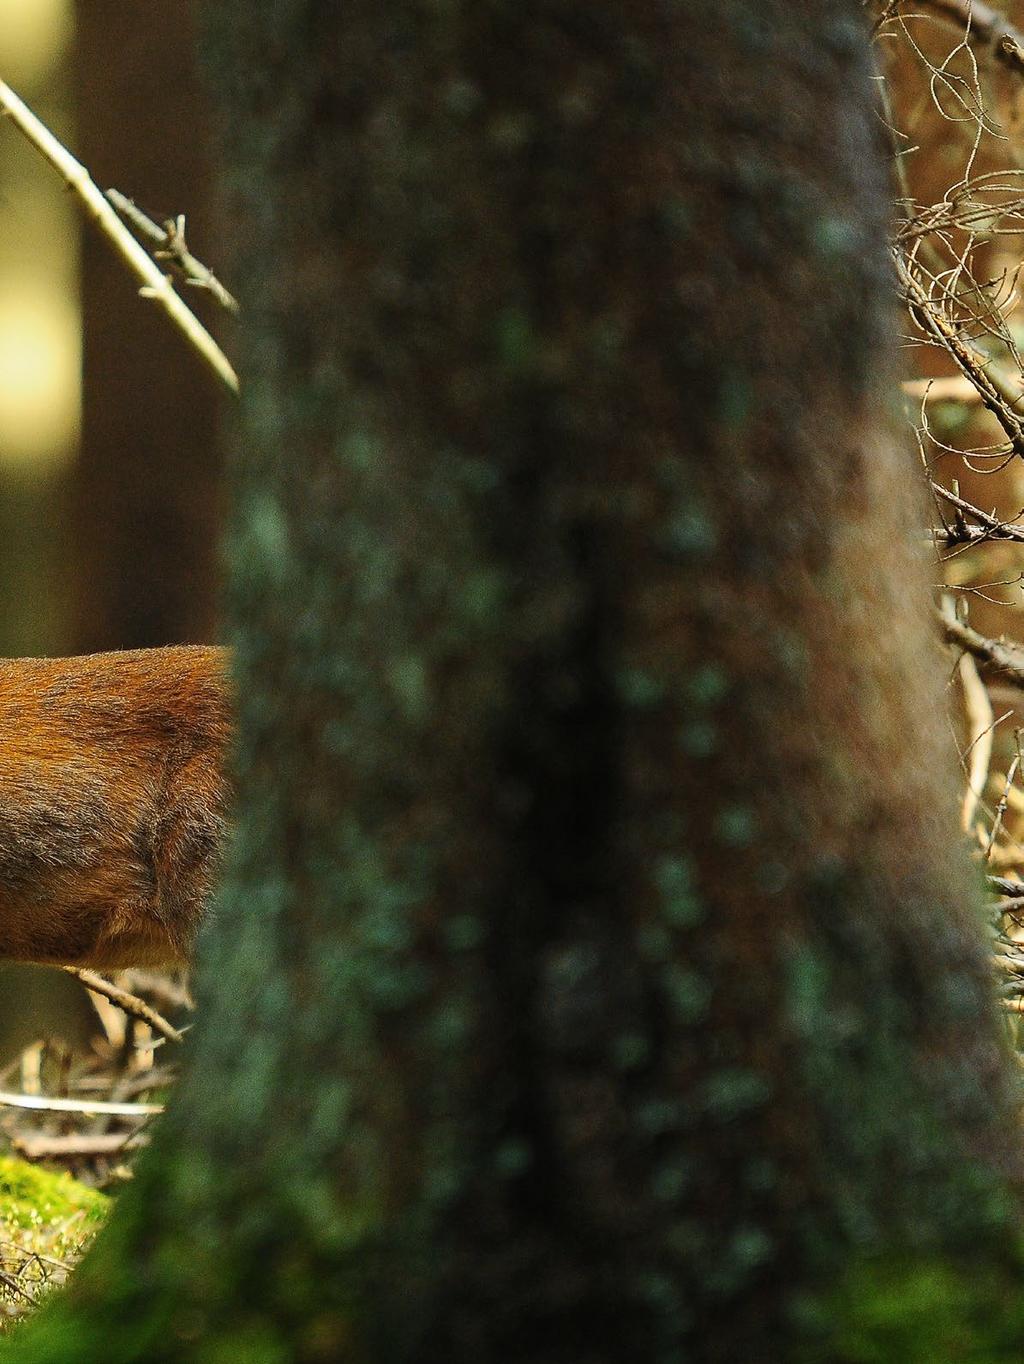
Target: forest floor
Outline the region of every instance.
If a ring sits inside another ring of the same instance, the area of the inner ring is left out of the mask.
[[[15,1158],[0,1156],[0,1335],[19,1318],[35,1308],[49,1290],[65,1282],[78,1258],[105,1220],[111,1199],[65,1173],[54,1173]]]
[[[61,1285],[106,1217],[118,1188],[130,1177],[134,1154],[148,1143],[147,1127],[161,1111],[176,1074],[176,1043],[142,1018],[131,1015],[75,981],[73,990],[82,992],[77,1012],[62,998],[62,1011],[44,1027],[65,1033],[64,1039],[41,1031],[0,1065],[0,1334],[33,1309],[51,1288]],[[191,1000],[181,979],[123,971],[115,981],[145,1008],[155,1009],[163,1022],[170,1016],[179,1028],[187,1023]],[[7,997],[19,988],[5,981]]]

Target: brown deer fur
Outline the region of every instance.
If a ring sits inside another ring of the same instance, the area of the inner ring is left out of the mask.
[[[227,798],[223,763],[231,726],[224,650],[189,646],[53,659],[0,660],[0,957],[35,962],[115,967],[183,962],[188,956],[212,885],[226,828]]]

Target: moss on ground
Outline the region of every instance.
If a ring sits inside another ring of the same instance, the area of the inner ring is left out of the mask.
[[[0,1156],[0,1334],[34,1305],[47,1290],[66,1281],[69,1270],[105,1220],[111,1199],[62,1173],[55,1173],[14,1158]]]

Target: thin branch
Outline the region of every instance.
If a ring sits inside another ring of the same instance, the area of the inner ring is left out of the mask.
[[[939,526],[928,528],[926,532],[926,539],[928,543],[951,549],[959,549],[967,546],[993,542],[997,540],[1019,542],[1019,536],[1008,537],[982,527],[965,525],[961,528],[954,528],[947,526]],[[941,562],[954,558],[955,553],[942,557]],[[960,587],[961,591],[977,591],[972,588]]]
[[[185,214],[180,214],[160,226],[130,199],[114,188],[107,188],[105,196],[122,218],[153,243],[155,259],[168,259],[179,271],[188,284],[208,290],[226,310],[237,314],[240,308],[235,298],[206,266],[188,250],[185,237]]]
[[[59,968],[75,977],[88,989],[108,999],[129,1015],[145,1022],[166,1039],[176,1042],[182,1041],[183,1033],[172,1025],[157,1011],[138,997],[120,988],[93,972],[82,968],[67,966]]]
[[[0,111],[8,117],[29,141],[62,176],[67,184],[81,199],[92,218],[143,283],[139,295],[156,301],[226,387],[236,395],[240,388],[237,375],[217,343],[176,292],[170,277],[164,274],[124,225],[86,170],[4,82],[0,80]]]
[[[1007,775],[1004,786],[996,811],[985,852],[985,860],[989,861],[1008,806],[1012,786],[1021,762],[1019,752],[1014,758]]]
[[[980,402],[980,395],[971,381],[963,375],[945,377],[906,380],[901,385],[902,391],[910,397],[929,402],[953,402],[972,405]]]
[[[1015,686],[1024,688],[1024,649],[1001,640],[993,640],[983,636],[968,625],[958,620],[951,600],[944,599],[939,612],[946,642],[959,646],[979,661],[997,670],[1004,679]]]
[[[968,763],[967,781],[961,809],[961,828],[965,833],[971,830],[978,803],[986,786],[992,754],[995,719],[987,689],[981,680],[974,659],[965,652],[961,657],[958,664],[969,742],[964,758]]]
[[[990,51],[995,58],[1019,76],[1024,77],[1024,35],[1001,14],[980,0],[917,0],[924,7],[934,11],[963,30],[969,44],[983,51]]]
[[[1010,899],[1019,900],[1024,899],[1024,882],[996,875],[988,875],[987,880],[991,887]]]
[[[144,1133],[113,1132],[109,1133],[81,1133],[54,1135],[39,1133],[26,1133],[12,1137],[12,1146],[29,1160],[51,1159],[64,1160],[75,1158],[103,1156],[115,1156],[149,1145],[149,1137]]]
[[[1003,521],[992,514],[983,511],[935,481],[929,480],[932,491],[957,510],[953,526],[946,528],[935,528],[932,532],[933,538],[944,540],[949,545],[987,540],[1007,540],[1024,543],[1024,527],[1009,521]],[[978,527],[969,527],[963,519],[964,513],[979,522]]]
[[[0,1271],[0,1283],[10,1291],[14,1293],[30,1304],[34,1305],[37,1299],[15,1278],[4,1271]]]
[[[92,1115],[99,1114],[112,1116],[147,1117],[161,1114],[165,1107],[159,1104],[123,1103],[107,1101],[54,1098],[0,1091],[0,1106],[39,1111]]]
[[[1017,379],[1011,379],[1003,367],[979,350],[940,309],[910,268],[909,261],[897,250],[895,257],[898,276],[904,289],[907,304],[921,329],[932,336],[953,358],[957,365],[975,386],[982,402],[994,415],[1002,428],[1014,453],[1024,458],[1024,414],[1018,406],[1024,399],[1024,393]]]

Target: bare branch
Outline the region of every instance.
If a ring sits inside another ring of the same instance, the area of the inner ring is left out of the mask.
[[[15,1135],[12,1139],[12,1146],[29,1160],[51,1159],[63,1160],[104,1156],[117,1156],[140,1148],[149,1144],[149,1139],[143,1132],[127,1133],[123,1132],[105,1133],[78,1133],[55,1135],[36,1133]]]
[[[86,170],[4,82],[0,80],[0,109],[29,141],[62,176],[69,187],[77,194],[96,223],[142,282],[140,295],[155,300],[226,387],[236,395],[239,389],[238,376],[217,343],[176,292],[170,277],[164,274],[122,223]]]
[[[173,219],[166,220],[162,228],[130,199],[114,188],[107,188],[105,196],[122,218],[153,243],[155,259],[168,259],[179,271],[189,285],[209,290],[224,308],[233,313],[239,312],[239,306],[235,298],[206,266],[187,249],[185,237],[185,214],[179,214]]]
[[[1024,688],[1024,648],[1001,640],[988,639],[965,623],[958,620],[951,599],[944,599],[940,608],[940,616],[946,641],[963,649],[980,662],[994,669],[1007,681],[1018,687]]]
[[[0,1091],[0,1106],[36,1111],[129,1117],[145,1117],[159,1115],[164,1111],[164,1106],[159,1104],[134,1103],[57,1098]]]
[[[1000,63],[1024,78],[1024,34],[1016,28],[1000,13],[981,0],[917,0],[920,5],[935,12],[961,28],[972,46],[982,51],[989,51]]]
[[[1004,367],[982,352],[957,326],[937,299],[931,296],[912,270],[909,262],[902,252],[896,251],[895,257],[898,276],[904,290],[907,303],[918,325],[947,351],[978,391],[981,401],[995,416],[1006,436],[1011,450],[1024,458],[1024,408],[1018,405],[1024,401],[1024,390],[1016,376],[1011,377]]]
[[[1024,526],[1017,525],[1015,521],[1004,521],[989,513],[983,511],[933,480],[928,481],[934,493],[956,509],[952,525],[933,529],[931,533],[933,539],[951,546],[960,544],[994,540],[1008,540],[1024,544]],[[979,523],[976,527],[969,526],[964,519],[965,513]],[[1023,510],[1018,516],[1024,516]]]
[[[958,666],[969,743],[964,757],[968,764],[967,780],[961,808],[961,828],[965,833],[971,830],[979,801],[987,783],[992,754],[995,719],[987,689],[981,680],[974,659],[966,652],[960,658]]]
[[[901,385],[902,391],[910,397],[928,402],[953,402],[967,404],[977,404],[981,399],[974,385],[963,375],[942,378],[905,380]]]
[[[60,969],[75,977],[88,989],[108,999],[129,1015],[147,1023],[159,1034],[170,1041],[181,1042],[184,1033],[174,1027],[158,1012],[138,997],[118,987],[98,974],[82,968],[67,966]]]

